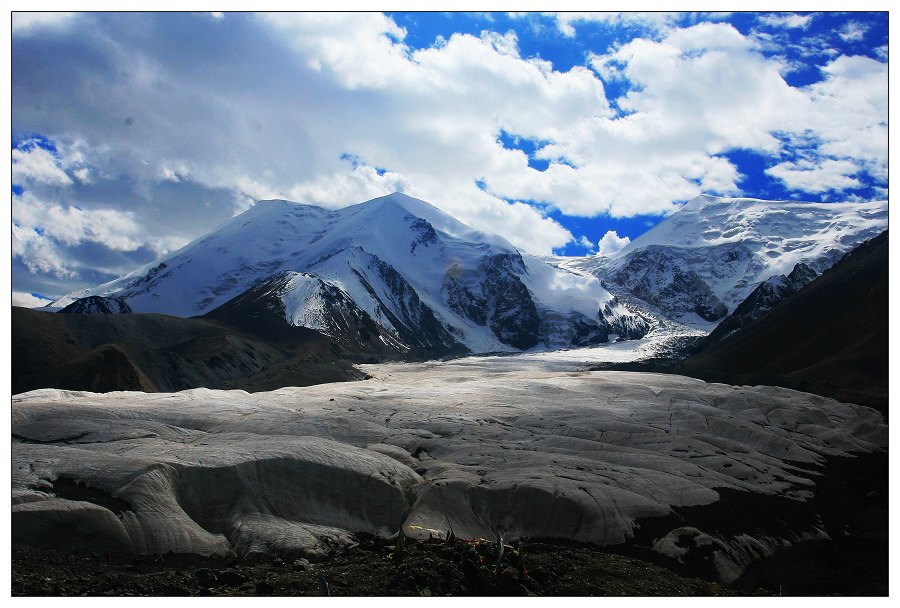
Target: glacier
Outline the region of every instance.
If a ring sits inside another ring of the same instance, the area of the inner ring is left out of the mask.
[[[576,351],[421,363],[364,365],[370,380],[255,393],[198,389],[174,393],[91,393],[44,389],[14,396],[12,406],[12,541],[70,550],[163,553],[170,551],[245,556],[260,552],[324,556],[352,543],[354,532],[422,538],[443,537],[451,529],[462,538],[492,538],[493,529],[502,525],[506,539],[555,537],[608,545],[628,542],[642,522],[670,514],[675,507],[716,503],[721,489],[806,500],[816,491],[816,470],[827,458],[887,448],[887,425],[875,410],[774,387],[731,387],[673,375],[584,371],[581,364],[609,348],[613,357],[628,357],[633,343]],[[715,539],[714,565],[722,581],[734,580],[755,557],[816,533],[815,521],[795,537],[723,536],[712,529],[695,531]],[[54,484],[75,483],[110,497],[106,503],[64,498]],[[674,549],[662,533],[656,550],[667,555]]]

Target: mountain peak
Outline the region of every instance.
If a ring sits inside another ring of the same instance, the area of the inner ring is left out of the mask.
[[[704,194],[702,194],[692,199],[680,208],[679,211],[699,211],[708,204],[722,201],[723,199],[720,197]]]
[[[396,191],[390,194],[372,199],[352,206],[358,208],[371,208],[398,207],[415,216],[427,219],[431,216],[437,214],[444,216],[451,217],[433,205],[422,200],[413,197],[398,191]]]

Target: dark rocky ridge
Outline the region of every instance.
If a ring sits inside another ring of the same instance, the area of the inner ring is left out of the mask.
[[[347,359],[347,352],[318,332],[298,327],[273,326],[262,320],[247,319],[240,328],[218,320],[197,318],[187,319],[155,314],[99,315],[95,314],[58,314],[13,307],[11,328],[12,356],[12,393],[16,394],[39,388],[52,388],[104,392],[117,390],[160,391],[167,392],[199,387],[255,391],[365,378]]]
[[[747,323],[721,342],[709,342],[697,353],[667,371],[712,381],[733,384],[762,384],[782,386],[876,408],[887,414],[888,396],[888,235],[887,231],[857,247],[819,277],[757,319]]]
[[[819,274],[805,263],[798,263],[788,275],[779,275],[770,278],[762,283],[722,321],[710,334],[704,343],[704,347],[722,341],[742,327],[758,319],[770,310],[814,280]]]

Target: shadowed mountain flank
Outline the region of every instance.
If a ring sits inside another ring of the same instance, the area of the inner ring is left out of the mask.
[[[264,320],[238,328],[219,321],[198,318],[186,319],[156,314],[58,314],[12,307],[12,390],[14,394],[40,388],[55,388],[101,392],[124,390],[168,392],[200,387],[257,391],[287,386],[304,386],[318,383],[360,379],[366,376],[344,359],[345,351],[318,332],[300,327],[279,327],[277,331],[268,331]]]
[[[886,231],[852,251],[818,278],[759,318],[745,325],[719,342],[707,341],[707,346],[675,368],[674,372],[713,381],[734,384],[765,384],[782,386],[869,406],[886,413],[888,392],[888,236]]]

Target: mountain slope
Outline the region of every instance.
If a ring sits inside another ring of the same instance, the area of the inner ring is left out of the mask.
[[[203,317],[224,322],[233,326],[245,328],[262,323],[275,327],[281,326],[286,319],[291,326],[311,328],[335,337],[336,341],[349,351],[371,353],[395,353],[403,350],[403,345],[379,325],[364,311],[358,308],[345,292],[313,275],[283,271],[257,283],[250,289],[208,313]]]
[[[126,302],[120,298],[106,298],[98,296],[90,296],[88,297],[79,299],[64,307],[58,312],[66,314],[72,313],[79,314],[129,314],[133,312]]]
[[[565,265],[597,275],[612,292],[636,297],[664,316],[709,331],[767,278],[789,273],[798,263],[804,263],[818,274],[829,267],[845,253],[860,243],[877,235],[887,227],[887,203],[883,201],[866,203],[808,203],[700,196],[614,254],[571,260]]]
[[[12,390],[15,394],[39,388],[54,388],[103,392],[116,390],[157,391],[168,392],[200,387],[255,391],[365,378],[363,374],[343,358],[341,349],[317,332],[303,328],[278,326],[260,320],[247,322],[240,328],[209,319],[187,319],[155,314],[59,314],[12,307],[11,339],[12,347]]]
[[[473,230],[425,202],[397,193],[336,211],[285,201],[263,201],[204,237],[171,254],[102,286],[67,295],[52,304],[58,307],[90,295],[122,298],[135,312],[156,312],[186,317],[204,314],[241,296],[244,308],[267,289],[266,310],[283,309],[284,322],[319,329],[341,343],[350,344],[361,339],[351,331],[368,318],[379,327],[368,333],[380,335],[386,347],[405,351],[425,351],[437,354],[522,350],[537,347],[566,347],[587,342],[607,340],[610,333],[625,337],[640,337],[650,326],[623,306],[592,276],[552,266],[538,258],[521,253],[499,236]]]
[[[771,384],[819,394],[843,401],[869,405],[885,413],[887,406],[888,382],[888,236],[886,231],[852,251],[818,278],[758,319],[747,324],[720,342],[714,342],[682,363],[674,372],[713,381],[734,384]]]
[[[735,308],[733,312],[721,321],[705,340],[707,344],[722,341],[744,326],[758,319],[811,282],[819,275],[807,265],[801,262],[787,275],[779,275],[771,277],[760,283],[748,297]]]

